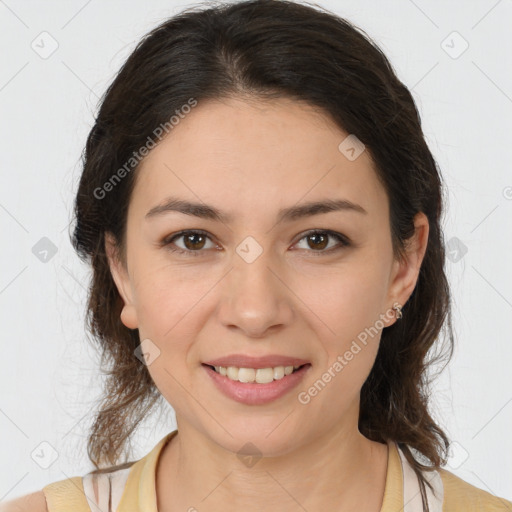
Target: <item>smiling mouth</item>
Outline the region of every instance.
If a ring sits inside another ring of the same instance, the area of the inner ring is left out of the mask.
[[[268,384],[276,380],[280,380],[290,375],[299,371],[305,367],[311,366],[311,363],[294,366],[280,366],[264,368],[240,368],[232,366],[228,367],[219,366],[215,366],[204,364],[206,367],[210,368],[217,373],[233,381],[244,383]]]

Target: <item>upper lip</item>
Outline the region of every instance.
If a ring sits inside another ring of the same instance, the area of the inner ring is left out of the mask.
[[[260,357],[249,356],[245,354],[233,354],[226,356],[206,361],[202,364],[213,366],[248,368],[260,369],[265,368],[281,366],[299,366],[310,363],[309,361],[295,357],[273,354]]]

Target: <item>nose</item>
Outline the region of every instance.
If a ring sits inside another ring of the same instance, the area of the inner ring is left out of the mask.
[[[274,264],[264,251],[256,260],[249,263],[237,255],[233,260],[233,267],[222,283],[221,303],[218,310],[219,318],[223,325],[230,329],[239,329],[246,337],[260,338],[275,330],[281,329],[292,323],[294,317],[293,294],[287,285],[284,271],[279,271],[279,266]]]

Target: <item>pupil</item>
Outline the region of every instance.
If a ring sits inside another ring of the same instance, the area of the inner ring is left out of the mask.
[[[309,236],[310,241],[311,240],[321,238],[323,239],[323,244],[322,242],[320,246],[318,245],[311,248],[321,249],[325,248],[327,245],[326,240],[327,242],[327,236],[326,236],[322,234],[313,234]]]
[[[202,245],[204,245],[204,239],[203,235],[199,234],[190,234],[185,237],[185,245],[186,245],[188,249],[198,249],[202,248]],[[199,243],[199,247],[197,243],[197,240],[195,244],[194,242],[190,243],[190,241],[196,237],[201,240]]]

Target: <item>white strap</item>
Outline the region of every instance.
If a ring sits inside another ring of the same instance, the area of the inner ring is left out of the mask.
[[[401,449],[397,446],[402,466],[403,479],[404,503],[403,512],[423,512],[420,488],[418,479],[416,474],[403,453]],[[430,512],[442,512],[442,508],[444,496],[444,489],[441,477],[438,471],[434,470],[432,471],[423,471],[423,474],[433,487],[435,493],[427,486],[425,486],[426,493]]]
[[[116,512],[118,506],[122,496],[131,467],[116,470],[106,473],[101,473],[97,474],[89,473],[82,477],[84,490],[87,501],[92,512]],[[96,487],[97,493],[95,491]]]

